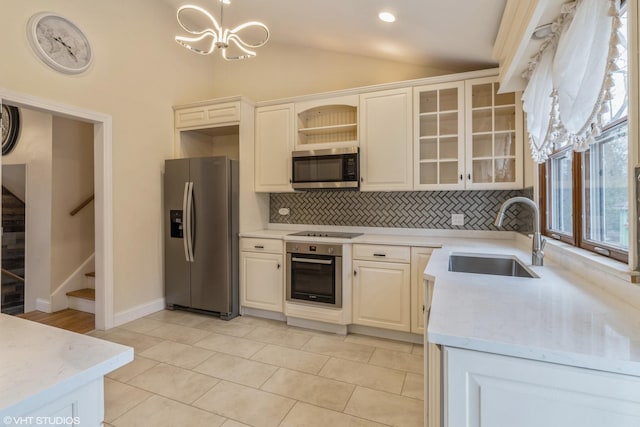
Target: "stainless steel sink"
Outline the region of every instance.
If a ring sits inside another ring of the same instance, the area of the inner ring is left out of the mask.
[[[539,278],[536,274],[523,264],[515,256],[505,255],[482,254],[466,253],[451,253],[449,257],[449,271],[456,272],[483,274],[517,277],[532,278]]]

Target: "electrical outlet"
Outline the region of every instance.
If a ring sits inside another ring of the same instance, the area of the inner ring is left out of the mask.
[[[454,226],[463,226],[464,224],[464,214],[452,214],[451,217],[451,224]]]
[[[288,216],[290,213],[290,209],[285,207],[286,208],[280,208],[278,211],[279,214],[283,216]]]

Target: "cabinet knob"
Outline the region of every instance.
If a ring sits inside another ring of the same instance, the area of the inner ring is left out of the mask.
[[[468,176],[468,180],[471,180],[471,174],[468,174],[467,178]]]
[[[358,275],[357,274],[357,272],[355,269],[354,271],[354,276]]]
[[[279,262],[277,265],[277,269],[280,269],[281,268],[281,264]],[[423,307],[424,309],[424,306]]]
[[[360,180],[361,182],[362,184],[364,182],[364,178],[362,176]]]
[[[264,249],[264,246],[262,245],[255,245],[254,248],[257,249]]]
[[[460,181],[464,180],[463,179],[463,174],[460,174]]]

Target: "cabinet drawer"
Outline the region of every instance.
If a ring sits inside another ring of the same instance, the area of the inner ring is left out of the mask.
[[[175,126],[177,129],[202,126],[203,125],[212,125],[236,122],[240,121],[240,105],[237,101],[232,103],[227,103],[181,109],[175,111]]]
[[[240,245],[240,250],[244,251],[261,252],[274,253],[283,254],[283,241],[278,239],[268,239],[246,238],[241,238]]]
[[[411,248],[404,246],[369,245],[359,244],[355,244],[353,248],[353,258],[355,259],[394,262],[409,263],[411,256]]]

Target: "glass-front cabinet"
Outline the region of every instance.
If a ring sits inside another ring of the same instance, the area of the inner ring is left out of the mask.
[[[521,103],[516,93],[510,93],[502,94],[498,93],[499,85],[495,77],[472,79],[465,82],[466,128],[466,142],[465,189],[506,189],[522,187],[523,148],[522,143],[522,116]]]
[[[436,84],[414,88],[414,110],[416,114],[414,125],[415,144],[414,149],[415,162],[414,167],[414,190],[444,190],[463,189],[465,184],[463,177],[464,169],[464,82],[454,82],[452,83]]]

